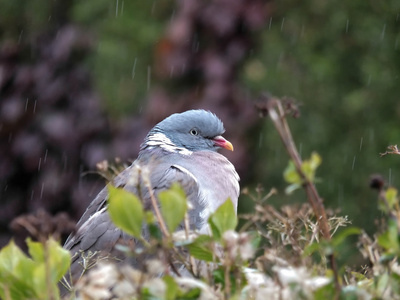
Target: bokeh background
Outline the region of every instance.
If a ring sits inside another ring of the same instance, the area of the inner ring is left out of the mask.
[[[394,156],[379,157],[388,145],[398,143],[400,135],[400,0],[378,1],[355,0],[351,1],[287,0],[278,1],[246,0],[177,1],[167,0],[116,0],[56,1],[0,0],[0,247],[14,235],[17,240],[22,238],[10,231],[10,223],[16,216],[44,209],[52,215],[65,210],[76,221],[105,182],[96,172],[96,162],[117,157],[126,163],[135,159],[142,139],[154,124],[172,113],[194,108],[211,109],[225,122],[226,136],[235,146],[234,153],[225,153],[238,169],[242,179],[241,184],[252,192],[259,183],[267,192],[274,186],[280,193],[269,201],[278,206],[306,200],[301,190],[290,197],[284,194],[285,185],[282,174],[289,160],[270,121],[259,117],[253,105],[262,92],[296,99],[300,106],[301,117],[290,122],[295,140],[303,158],[308,158],[313,150],[322,156],[323,162],[317,174],[319,179],[317,187],[327,206],[349,217],[353,224],[373,233],[380,215],[376,208],[376,193],[367,187],[370,174],[381,173],[389,184],[398,186],[399,158]],[[240,202],[240,211],[251,211],[252,203],[244,194]],[[345,250],[354,254],[354,243],[349,243]]]

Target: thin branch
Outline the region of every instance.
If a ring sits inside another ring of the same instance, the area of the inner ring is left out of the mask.
[[[150,182],[150,178],[147,169],[142,169],[140,174],[141,174],[143,182],[147,189],[149,193],[152,206],[154,210],[155,214],[160,226],[160,228],[163,234],[168,238],[171,236],[168,230],[157,203],[156,197],[154,195],[153,189]]]
[[[309,180],[309,179],[302,170],[302,161],[296,147],[289,127],[286,118],[287,111],[284,110],[281,100],[263,94],[263,102],[258,104],[257,107],[264,116],[268,115],[272,121],[287,151],[295,166],[297,172],[304,183],[304,187],[306,191],[307,197],[313,209],[323,236],[327,241],[331,240],[330,228],[323,203],[322,199],[319,195],[317,190],[313,182]],[[334,274],[335,284],[337,293],[336,297],[338,297],[340,290],[340,286],[336,261],[333,255],[329,255],[330,264]]]
[[[381,158],[382,157],[388,154],[391,154],[400,155],[400,152],[397,145],[391,145],[387,147],[390,151],[387,151],[383,153],[380,153]]]

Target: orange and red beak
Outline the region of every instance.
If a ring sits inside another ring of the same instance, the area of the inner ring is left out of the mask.
[[[234,149],[232,143],[231,143],[227,140],[221,136],[216,136],[213,140],[215,144],[216,145],[222,148],[224,148],[228,150],[233,151]]]

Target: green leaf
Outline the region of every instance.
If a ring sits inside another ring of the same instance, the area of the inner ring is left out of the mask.
[[[218,239],[221,239],[223,233],[229,230],[234,230],[237,225],[237,219],[235,210],[232,202],[229,198],[209,217],[209,223],[213,236]]]
[[[156,219],[153,212],[151,211],[145,211],[145,221],[147,224],[149,232],[151,237],[157,239],[155,240],[161,241],[162,239],[162,233],[159,227],[156,222]]]
[[[286,187],[285,189],[285,193],[288,195],[292,194],[294,191],[300,188],[301,188],[301,184],[293,183],[295,184],[292,184]]]
[[[28,238],[27,241],[28,249],[29,253],[33,259],[36,263],[46,265],[46,259],[50,273],[51,280],[56,284],[68,270],[70,263],[70,255],[69,251],[62,248],[55,240],[51,238],[47,240],[45,246],[39,242],[35,242]]]
[[[315,242],[311,244],[306,246],[304,250],[302,255],[303,257],[307,257],[315,253],[316,252],[323,252],[325,247],[326,247],[326,242],[321,241],[320,243],[316,242]]]
[[[396,221],[389,219],[388,223],[388,227],[387,231],[382,234],[378,237],[378,244],[382,247],[389,253],[396,254],[400,253],[399,236],[397,225]]]
[[[108,189],[109,189],[109,203],[108,210],[111,220],[120,228],[129,234],[137,238],[141,238],[142,230],[143,217],[144,215],[142,203],[140,201],[137,196],[127,191],[122,189],[116,188],[110,185]]]
[[[50,263],[52,270],[52,277],[55,282],[58,282],[65,274],[68,270],[70,266],[70,262],[71,258],[69,251],[61,247],[58,242],[53,239],[49,239],[47,242],[48,251],[50,255],[49,260],[50,258]]]
[[[39,295],[36,293],[34,281],[35,280],[34,271],[37,265],[33,260],[29,258],[17,247],[13,241],[12,241],[0,251],[0,295],[2,299],[6,299],[10,297],[13,299],[40,299]]]
[[[194,258],[205,261],[212,262],[214,259],[214,255],[209,244],[213,242],[213,240],[210,236],[206,235],[201,235],[198,237],[191,243],[186,246],[189,251],[189,252]]]
[[[158,196],[161,206],[161,211],[162,215],[170,233],[174,232],[179,224],[183,221],[185,214],[187,210],[187,205],[186,196],[184,190],[177,184],[173,184],[170,189],[160,192]]]
[[[253,248],[253,249],[257,249],[259,246],[261,242],[261,238],[260,234],[256,231],[250,231],[246,233],[248,233],[251,239],[251,241],[250,242]]]
[[[174,278],[168,275],[167,275],[162,278],[166,285],[165,299],[168,300],[172,300],[176,299],[177,296],[180,291],[178,284],[175,282]]]
[[[287,183],[294,184],[300,186],[301,186],[302,182],[302,180],[297,171],[294,163],[292,160],[290,160],[284,172],[284,178]]]
[[[382,294],[387,290],[389,284],[390,278],[390,277],[388,273],[379,274],[381,275],[376,278],[376,289],[377,293]]]
[[[336,247],[342,244],[346,238],[352,235],[357,235],[361,234],[362,230],[356,227],[350,227],[342,230],[338,233],[332,238],[332,244]]]
[[[322,161],[322,160],[319,154],[315,152],[313,152],[310,159],[304,161],[301,167],[302,170],[306,177],[310,182],[314,182],[316,170],[320,165]]]
[[[201,293],[201,289],[199,288],[194,288],[192,289],[191,289],[187,292],[182,295],[179,299],[192,300],[196,300],[200,298]]]
[[[390,209],[393,209],[397,204],[398,206],[398,200],[397,196],[398,192],[397,189],[393,188],[394,187],[389,187],[386,191],[385,196]]]
[[[25,259],[26,257],[22,251],[15,245],[14,241],[11,241],[8,245],[3,248],[2,249],[0,253],[0,270],[6,272],[13,272],[14,269],[21,259]]]

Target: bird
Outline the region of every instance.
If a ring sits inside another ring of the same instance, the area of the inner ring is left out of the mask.
[[[159,193],[169,188],[175,183],[180,184],[186,194],[187,198],[191,205],[188,215],[190,229],[195,230],[203,234],[209,233],[208,218],[222,204],[228,199],[231,200],[236,212],[240,188],[239,184],[240,178],[233,165],[227,158],[218,152],[221,148],[233,151],[233,145],[221,135],[225,132],[222,121],[212,112],[200,109],[195,109],[173,114],[157,124],[151,129],[140,146],[140,150],[137,159],[127,168],[118,175],[110,184],[122,188],[139,196],[145,209],[151,209],[150,192],[157,197]],[[69,281],[83,271],[83,261],[84,253],[102,253],[106,255],[113,252],[117,243],[122,240],[128,243],[136,240],[112,224],[107,209],[108,189],[106,185],[95,198],[88,207],[77,224],[76,231],[69,236],[64,245],[65,249],[69,250],[72,255]],[[150,180],[151,192],[145,187],[143,181],[133,180],[138,168],[146,169]],[[120,254],[118,258],[123,261],[127,258]]]

